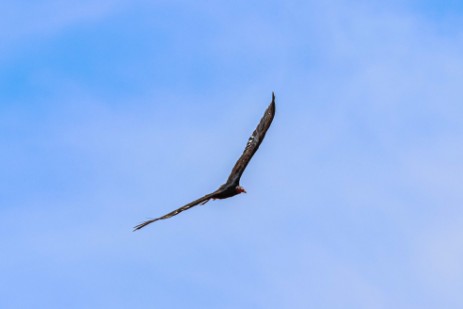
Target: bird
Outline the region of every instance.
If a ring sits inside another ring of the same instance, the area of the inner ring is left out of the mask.
[[[205,195],[163,216],[148,220],[135,226],[133,231],[136,231],[154,222],[170,218],[175,216],[197,205],[205,205],[209,200],[224,199],[243,193],[247,193],[245,189],[240,184],[241,177],[248,164],[260,146],[275,116],[275,96],[272,91],[272,100],[256,128],[248,140],[245,148],[242,154],[234,166],[226,182],[213,192]]]

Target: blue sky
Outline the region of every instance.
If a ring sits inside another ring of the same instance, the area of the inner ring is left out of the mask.
[[[461,308],[463,304],[463,162],[463,101],[463,5],[456,1],[233,1],[107,1],[0,1],[0,245],[0,307],[5,308],[391,308]],[[277,95],[277,115],[263,145],[241,179],[249,194],[210,203],[134,233],[131,228],[145,219],[162,215],[222,185],[270,100],[272,90]]]

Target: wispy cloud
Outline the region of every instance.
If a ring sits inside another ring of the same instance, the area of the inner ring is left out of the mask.
[[[50,0],[31,3],[23,1],[7,2],[1,2],[0,7],[0,38],[1,42],[0,49],[0,59],[7,57],[12,53],[20,51],[25,48],[34,48],[35,45],[63,32],[75,26],[97,21],[113,13],[121,7],[121,1],[113,0],[95,2],[91,1],[77,1],[65,2]]]

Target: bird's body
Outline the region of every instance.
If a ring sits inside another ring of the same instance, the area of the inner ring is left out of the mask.
[[[272,92],[272,100],[265,112],[257,127],[249,139],[243,152],[243,153],[233,168],[225,184],[221,185],[217,190],[183,206],[161,217],[149,220],[135,226],[134,230],[138,230],[151,223],[156,221],[170,218],[178,214],[199,204],[203,205],[212,199],[223,199],[231,197],[241,193],[246,193],[245,189],[239,185],[240,179],[245,169],[253,156],[258,149],[264,138],[266,133],[272,122],[275,114],[275,97]]]
[[[217,190],[219,191],[218,193],[214,195],[213,199],[223,199],[231,197],[241,193],[242,191],[238,190],[236,185],[232,184],[224,184]]]

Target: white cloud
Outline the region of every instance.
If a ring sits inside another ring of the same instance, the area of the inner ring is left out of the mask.
[[[49,0],[32,2],[26,1],[4,1],[0,3],[0,58],[4,58],[13,51],[21,48],[21,44],[25,44],[29,48],[33,48],[32,42],[39,42],[55,35],[59,34],[73,26],[98,21],[121,8],[121,1],[116,0],[94,1],[61,1]]]

